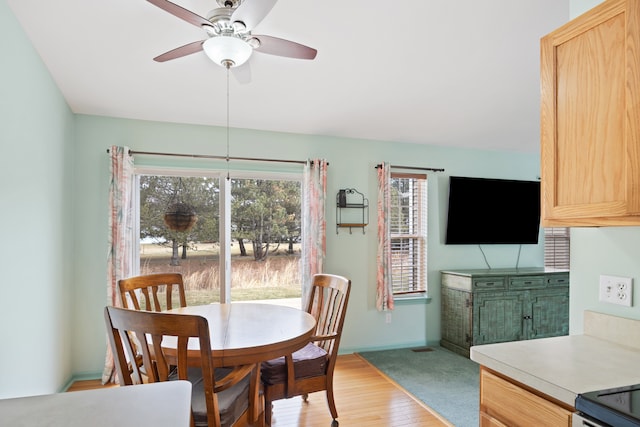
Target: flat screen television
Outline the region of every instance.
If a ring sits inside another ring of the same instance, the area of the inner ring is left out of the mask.
[[[540,181],[530,181],[464,177],[451,176],[449,184],[449,193],[446,236],[445,243],[450,245],[463,244],[538,244],[540,217]]]

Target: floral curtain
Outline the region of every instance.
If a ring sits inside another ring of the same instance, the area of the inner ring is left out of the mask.
[[[134,226],[133,214],[134,174],[133,159],[129,154],[129,148],[112,146],[109,151],[111,156],[110,169],[109,208],[109,224],[107,279],[107,305],[120,306],[117,289],[117,282],[120,278],[129,277],[132,273],[133,246],[132,231]],[[102,379],[103,384],[110,382],[117,382],[113,355],[108,344]]]
[[[389,210],[390,208],[390,177],[391,175],[389,163],[385,162],[377,166],[377,173],[378,180],[377,225],[378,242],[377,257],[377,278],[376,301],[376,308],[380,311],[394,310],[394,303],[391,276],[391,258],[390,235]]]
[[[314,275],[323,272],[323,267],[326,250],[326,230],[325,209],[326,195],[327,161],[323,159],[308,160],[304,168],[303,183],[303,195],[302,216],[303,238],[301,266],[302,273],[303,295],[307,295]]]

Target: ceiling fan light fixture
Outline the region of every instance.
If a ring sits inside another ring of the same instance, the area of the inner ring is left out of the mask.
[[[249,37],[251,38],[247,39],[247,43],[254,49],[260,48],[261,44],[260,40],[254,37]]]
[[[231,25],[235,32],[239,33],[246,32],[247,29],[245,24],[241,21],[234,21]]]
[[[240,38],[231,36],[217,36],[207,39],[203,44],[203,49],[209,58],[215,63],[224,67],[237,67],[245,63],[249,58],[253,50],[249,44]]]
[[[213,37],[219,35],[220,33],[220,31],[218,27],[213,25],[202,25],[202,27],[205,31],[209,37]]]

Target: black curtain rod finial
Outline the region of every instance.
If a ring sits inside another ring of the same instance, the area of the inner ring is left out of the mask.
[[[443,172],[446,170],[443,168],[438,168],[418,167],[408,166],[394,165],[390,165],[391,168],[402,169],[418,170],[422,170],[436,172]],[[379,164],[373,168],[378,169],[383,166],[381,165],[383,164]]]

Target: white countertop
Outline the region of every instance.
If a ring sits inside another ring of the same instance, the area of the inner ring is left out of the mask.
[[[576,396],[581,393],[640,383],[640,350],[589,335],[573,335],[557,337],[483,345],[471,347],[470,358],[481,365],[503,374],[567,404],[573,407]]]
[[[82,391],[78,391],[0,400],[0,426],[21,427],[138,427],[143,426],[166,427],[186,427],[190,426],[191,404],[191,383],[184,381],[169,381],[156,383]]]

